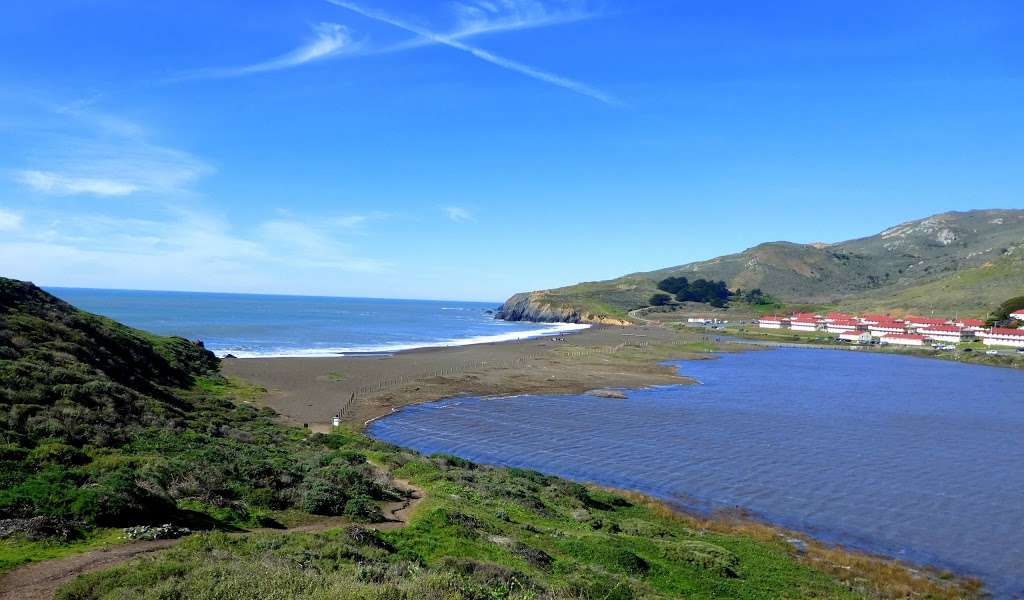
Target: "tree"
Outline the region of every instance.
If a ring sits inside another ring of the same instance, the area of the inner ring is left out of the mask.
[[[1004,302],[997,308],[993,311],[988,320],[988,325],[993,325],[1005,322],[1010,321],[1010,314],[1019,310],[1024,310],[1024,296],[1019,296],[1010,299]]]
[[[685,277],[669,277],[659,282],[657,288],[672,295],[678,295],[680,292],[689,288],[689,280]]]
[[[672,297],[668,294],[662,293],[654,293],[649,300],[649,306],[664,306],[670,303]]]

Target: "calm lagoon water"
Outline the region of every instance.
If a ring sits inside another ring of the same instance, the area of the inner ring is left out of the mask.
[[[931,564],[982,577],[999,598],[1024,595],[1024,372],[902,356],[806,349],[782,349],[723,355],[717,360],[677,363],[683,374],[697,378],[702,385],[664,387],[630,392],[628,400],[573,396],[525,396],[493,399],[463,398],[410,407],[371,425],[373,437],[429,453],[448,452],[480,462],[530,468],[570,478],[643,491],[689,509],[706,510],[743,507],[762,519],[831,541],[919,563]]]
[[[154,333],[203,340],[207,347],[221,356],[230,353],[238,357],[269,356],[330,356],[348,353],[396,351],[420,347],[462,345],[558,334],[586,326],[562,324],[514,323],[495,319],[485,311],[496,308],[492,303],[291,296],[52,288],[47,291],[79,307]]]

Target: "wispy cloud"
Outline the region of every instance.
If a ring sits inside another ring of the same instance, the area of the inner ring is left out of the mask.
[[[24,170],[17,173],[17,181],[39,192],[57,195],[67,195],[90,194],[101,196],[124,196],[129,195],[139,190],[138,186],[129,182],[106,179],[68,176],[48,171],[32,170]]]
[[[24,220],[21,215],[4,209],[0,208],[0,231],[9,232],[15,231],[20,229]]]
[[[393,265],[364,255],[315,219],[290,218],[270,220],[244,227],[213,214],[192,210],[170,209],[147,218],[107,216],[84,213],[72,214],[36,213],[27,216],[23,225],[20,216],[11,217],[11,229],[0,237],[0,263],[9,268],[5,275],[62,285],[159,289],[195,289],[245,291],[279,291],[293,293],[324,293],[341,273],[388,273]],[[6,211],[0,211],[0,229],[4,227]]]
[[[469,222],[475,220],[471,212],[466,208],[458,206],[448,206],[444,208],[444,212],[451,221],[458,222]]]
[[[478,20],[467,26],[464,21],[462,30],[451,34],[439,33],[414,24],[379,11],[369,10],[346,0],[326,0],[327,2],[379,22],[387,24],[415,35],[429,43],[443,45],[469,54],[481,60],[497,66],[526,76],[597,100],[610,105],[619,105],[619,101],[609,94],[584,83],[548,72],[495,54],[489,51],[465,43],[459,39],[485,32],[526,27],[530,21],[522,17],[511,18],[504,21]],[[485,15],[487,11],[478,7],[474,15]]]
[[[154,143],[145,128],[130,121],[104,114],[79,104],[52,109],[52,114],[61,121],[55,131],[36,135],[25,154],[24,166],[12,170],[14,180],[35,192],[50,195],[89,195],[103,197],[123,197],[142,192],[161,193],[181,192],[198,179],[212,172],[212,167],[187,152]]]
[[[345,26],[336,23],[324,22],[314,26],[312,39],[305,44],[283,55],[261,62],[243,66],[199,69],[171,78],[170,81],[178,81],[192,79],[208,79],[238,77],[258,73],[292,68],[332,57],[345,52],[355,50],[360,45],[353,40]]]

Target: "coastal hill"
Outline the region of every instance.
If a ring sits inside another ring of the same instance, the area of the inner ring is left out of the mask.
[[[735,254],[648,272],[637,272],[613,280],[583,283],[555,289],[516,294],[497,312],[500,317],[511,320],[561,321],[619,324],[628,321],[628,311],[645,306],[661,280],[674,276],[725,281],[732,290],[758,288],[781,302],[869,310],[959,313],[963,316],[986,316],[993,307],[1024,289],[1024,210],[993,210],[945,213],[900,224],[872,236],[830,244],[803,244],[781,241],[764,243]]]

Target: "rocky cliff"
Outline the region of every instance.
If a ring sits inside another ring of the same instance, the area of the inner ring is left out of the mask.
[[[546,297],[546,293],[542,291],[516,294],[507,300],[496,313],[496,318],[512,321],[556,322],[598,324],[627,326],[632,324],[629,320],[571,305],[554,303]]]

